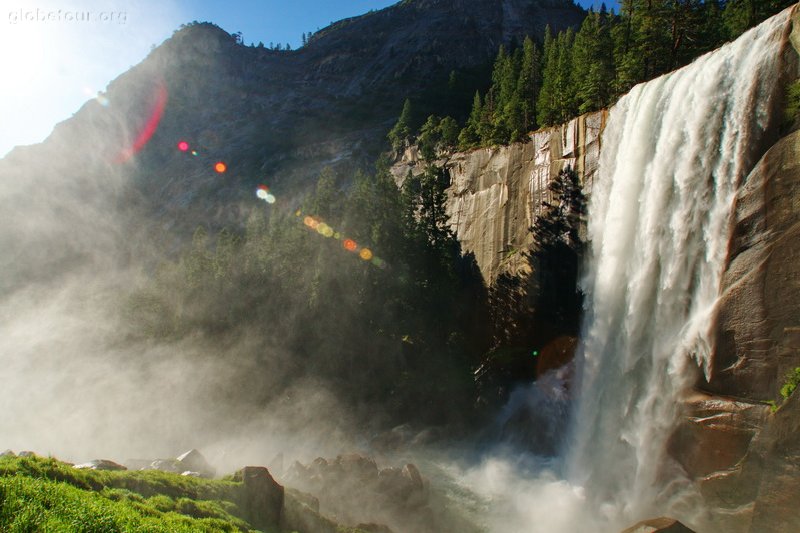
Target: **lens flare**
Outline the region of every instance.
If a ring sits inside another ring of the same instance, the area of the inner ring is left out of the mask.
[[[297,209],[294,213],[296,217],[301,218],[304,225],[318,234],[326,238],[332,238],[342,241],[342,248],[357,255],[363,260],[378,268],[384,269],[388,266],[385,261],[374,255],[373,251],[366,247],[360,247],[356,241],[350,238],[346,238],[339,232],[318,217],[304,214],[302,209]],[[268,189],[264,186],[259,186],[259,191],[263,189],[265,193]],[[257,192],[260,198],[262,196]],[[267,198],[266,201],[271,202]]]
[[[138,134],[132,145],[122,150],[116,157],[115,162],[119,163],[123,163],[127,161],[142,149],[149,141],[157,129],[164,112],[168,98],[168,92],[166,86],[163,82],[158,82],[155,87],[150,106],[148,117]]]
[[[218,173],[225,173],[227,169],[227,165],[224,162],[220,161],[214,165],[214,170]]]
[[[186,152],[189,148],[189,143],[185,141],[180,141],[177,145],[178,149],[183,152]]]

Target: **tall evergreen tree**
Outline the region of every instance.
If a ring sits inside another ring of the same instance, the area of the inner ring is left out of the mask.
[[[482,99],[479,91],[476,91],[473,100],[472,108],[468,119],[465,126],[459,134],[458,143],[459,150],[467,150],[477,146],[481,140],[480,134],[483,111]]]
[[[393,149],[397,151],[404,149],[410,141],[411,133],[412,107],[410,99],[406,99],[402,110],[397,122],[387,135]]]
[[[608,20],[605,13],[595,13],[590,10],[575,38],[572,70],[576,93],[578,113],[584,113],[600,109],[609,105],[611,101],[611,90],[614,79],[613,48]]]
[[[558,119],[558,99],[556,83],[558,64],[558,51],[557,44],[548,25],[545,31],[545,36],[543,50],[542,84],[537,101],[537,121],[542,126],[548,126],[557,123]]]
[[[519,78],[517,84],[517,93],[520,103],[521,125],[523,132],[527,132],[536,128],[536,100],[542,85],[541,66],[541,50],[530,37],[526,37],[524,43]]]

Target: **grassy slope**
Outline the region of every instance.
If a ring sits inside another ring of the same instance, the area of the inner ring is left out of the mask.
[[[34,458],[0,458],[0,531],[17,532],[28,531],[87,532],[177,532],[250,531],[250,525],[236,515],[241,515],[234,496],[237,482],[208,480],[155,471],[130,471],[116,472],[77,470],[54,459]]]

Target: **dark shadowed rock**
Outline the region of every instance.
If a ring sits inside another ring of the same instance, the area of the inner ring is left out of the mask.
[[[283,506],[280,525],[283,530],[307,533],[337,533],[337,524],[331,520],[321,515],[318,509],[315,509],[304,503],[305,498],[299,498],[295,497],[296,491],[287,491]]]
[[[85,463],[74,465],[73,468],[80,469],[111,471],[120,471],[127,470],[127,467],[110,460],[98,459]]]
[[[247,521],[257,528],[269,530],[280,522],[282,509],[284,505],[284,488],[276,482],[265,467],[248,466],[239,471],[234,476],[234,480],[243,482],[239,497],[239,503]]]
[[[620,533],[693,533],[695,532],[678,521],[670,518],[660,517],[661,518],[650,519],[642,521],[631,527]]]

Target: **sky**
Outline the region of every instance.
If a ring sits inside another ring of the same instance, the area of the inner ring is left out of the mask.
[[[323,28],[332,22],[389,6],[397,0],[232,0],[228,1],[194,0],[1,0],[0,5],[0,107],[0,158],[17,145],[35,144],[44,140],[55,124],[69,118],[88,100],[106,88],[109,82],[143,59],[153,47],[162,43],[182,24],[195,21],[212,21],[230,33],[241,32],[245,43],[290,43],[294,49],[300,45],[302,34]],[[581,4],[588,7],[592,0],[581,0]]]

